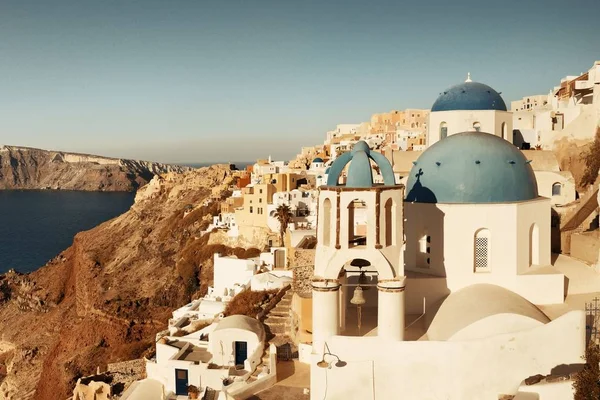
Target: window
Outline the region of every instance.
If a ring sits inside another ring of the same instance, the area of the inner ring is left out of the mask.
[[[262,198],[259,198],[259,203],[262,203]]]
[[[253,213],[253,208],[251,205],[249,208],[249,212],[252,213]]]
[[[447,137],[447,123],[445,122],[441,122],[440,125],[440,139],[443,139]]]
[[[263,192],[263,190],[261,189],[259,189],[259,193],[262,194]]]
[[[330,199],[325,199],[323,203],[323,245],[330,246],[331,226],[331,203]]]
[[[475,131],[480,132],[481,130],[481,126],[480,122],[474,122],[473,124],[473,128]]]
[[[534,223],[530,228],[529,237],[529,266],[538,265],[540,264],[539,255],[540,255],[539,246],[540,239],[539,238],[539,230],[538,225]]]
[[[424,234],[419,241],[419,246],[420,258],[421,262],[418,263],[418,266],[422,268],[429,268],[431,261],[431,236]]]
[[[560,196],[561,194],[561,190],[562,186],[561,184],[557,182],[552,185],[552,196]]]
[[[474,272],[488,272],[491,270],[489,261],[490,249],[490,237],[489,230],[485,229],[481,229],[475,233],[474,242]]]
[[[507,125],[506,122],[503,122],[501,126],[502,133],[502,137],[506,140],[508,140],[510,141],[508,137]]]

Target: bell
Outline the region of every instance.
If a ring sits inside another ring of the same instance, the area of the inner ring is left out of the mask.
[[[363,291],[362,287],[358,286],[354,289],[354,293],[353,297],[350,301],[352,304],[360,306],[361,305],[365,305],[366,301],[363,295]]]

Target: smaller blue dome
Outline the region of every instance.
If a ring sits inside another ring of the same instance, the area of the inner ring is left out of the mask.
[[[314,159],[313,159],[312,163],[322,163],[324,162],[322,158],[318,157]]]
[[[328,173],[327,186],[339,186],[339,178],[346,165],[350,163],[347,174],[346,187],[359,188],[373,187],[373,181],[371,161],[376,163],[384,180],[384,185],[395,185],[395,177],[390,162],[381,154],[377,152],[372,152],[366,142],[360,141],[354,145],[352,151],[343,154],[337,158],[332,165],[325,173]]]
[[[507,111],[506,105],[499,93],[489,86],[481,83],[468,81],[451,87],[443,92],[436,100],[431,109],[432,112],[443,111],[468,110],[490,110]]]

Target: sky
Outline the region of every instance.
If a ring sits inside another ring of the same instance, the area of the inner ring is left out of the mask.
[[[0,0],[0,143],[165,162],[249,161],[270,155],[277,159],[291,159],[302,147],[321,143],[336,124],[368,121],[372,113],[408,108],[430,108],[441,91],[464,80],[469,71],[474,81],[484,82],[501,92],[506,104],[527,95],[545,94],[566,75],[576,75],[589,69],[600,56],[597,21],[600,10],[599,0],[508,0],[491,2],[482,0],[359,1],[219,0]]]

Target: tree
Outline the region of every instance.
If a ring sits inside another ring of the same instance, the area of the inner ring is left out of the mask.
[[[284,236],[289,224],[292,220],[293,216],[291,209],[288,205],[283,204],[277,207],[275,211],[275,215],[280,225],[280,232],[281,244],[283,247],[284,241]]]
[[[573,385],[575,391],[574,400],[595,400],[600,399],[600,369],[599,365],[600,359],[600,348],[596,345],[591,344],[587,349],[585,356],[586,363],[583,369],[576,376]]]
[[[600,167],[600,128],[597,128],[595,139],[585,156],[585,163],[586,169],[582,178],[581,179],[581,184],[582,186],[594,184],[598,178]]]

